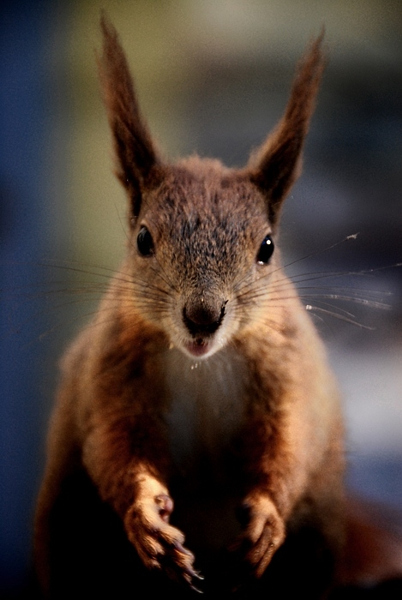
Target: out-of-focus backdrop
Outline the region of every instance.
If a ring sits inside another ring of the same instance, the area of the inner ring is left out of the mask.
[[[0,11],[1,192],[0,215],[0,396],[1,474],[0,595],[17,594],[22,589],[29,566],[33,507],[44,460],[44,436],[57,378],[57,360],[66,344],[94,310],[104,275],[116,268],[123,254],[125,241],[125,195],[114,177],[110,137],[98,87],[95,49],[100,49],[99,12],[104,7],[119,31],[135,77],[141,106],[159,143],[169,158],[194,152],[221,158],[230,166],[243,165],[251,148],[258,146],[284,110],[295,65],[309,40],[325,27],[329,60],[306,148],[304,172],[287,201],[281,237],[289,273],[299,280],[305,303],[316,307],[311,313],[326,340],[344,394],[347,419],[350,486],[370,498],[402,510],[402,268],[385,268],[402,260],[402,3],[398,0],[298,0],[175,0],[169,1],[53,0],[2,0]],[[361,302],[343,303],[327,295],[348,296]],[[331,279],[312,275],[325,272],[345,273]],[[359,231],[357,239],[335,244]],[[378,302],[392,305],[389,310],[373,306]],[[359,270],[375,272],[356,275]]]

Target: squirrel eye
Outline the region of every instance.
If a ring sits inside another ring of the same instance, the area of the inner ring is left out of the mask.
[[[273,253],[274,249],[274,244],[272,239],[270,235],[267,235],[264,239],[261,245],[257,255],[257,263],[261,265],[268,263]]]
[[[154,245],[152,237],[146,226],[142,226],[139,231],[137,238],[137,247],[140,254],[144,257],[148,257],[154,254]]]

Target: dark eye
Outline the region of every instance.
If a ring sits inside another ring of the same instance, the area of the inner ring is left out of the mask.
[[[144,257],[148,257],[154,254],[154,245],[152,237],[146,226],[142,226],[139,231],[137,238],[137,247],[140,254]]]
[[[274,244],[272,239],[270,235],[267,235],[264,239],[261,245],[257,255],[257,263],[261,265],[268,263],[273,253],[274,249]]]

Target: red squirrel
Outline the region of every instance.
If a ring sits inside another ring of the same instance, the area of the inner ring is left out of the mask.
[[[99,61],[101,82],[116,154],[117,175],[127,193],[129,233],[126,258],[103,297],[96,315],[67,352],[62,363],[62,379],[49,432],[47,464],[37,506],[35,525],[35,563],[44,596],[57,599],[75,596],[122,598],[152,597],[152,593],[171,591],[178,597],[192,596],[199,589],[208,597],[289,597],[302,594],[309,598],[323,598],[340,582],[353,582],[353,575],[341,570],[350,537],[344,487],[344,425],[337,386],[327,362],[325,349],[291,282],[281,268],[278,232],[282,204],[300,171],[301,155],[324,65],[321,35],[312,43],[299,64],[283,119],[243,169],[228,169],[218,161],[193,156],[172,164],[162,158],[140,113],[128,65],[114,26],[102,17],[103,54]]]

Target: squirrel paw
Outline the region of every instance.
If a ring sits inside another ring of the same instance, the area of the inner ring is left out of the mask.
[[[274,504],[269,497],[262,495],[250,495],[243,502],[239,510],[239,519],[244,528],[243,532],[232,546],[231,550],[235,552],[239,561],[242,566],[241,570],[257,578],[261,577],[271,560],[275,552],[283,542],[285,538],[285,525]]]
[[[146,494],[142,497],[138,498],[128,511],[125,518],[125,526],[129,539],[135,547],[146,568],[163,570],[170,578],[189,587],[195,591],[199,591],[194,584],[194,580],[203,579],[193,566],[194,556],[184,545],[184,536],[182,532],[169,524],[169,518],[173,510],[173,501],[166,492],[150,496]]]

